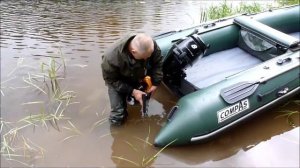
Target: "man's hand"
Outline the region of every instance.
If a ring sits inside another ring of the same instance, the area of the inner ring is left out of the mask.
[[[145,92],[135,89],[133,89],[132,94],[133,97],[139,102],[141,106],[143,106],[143,102],[142,97],[143,94],[147,94]]]
[[[154,92],[157,88],[157,86],[152,85],[148,92],[149,93],[153,94]]]

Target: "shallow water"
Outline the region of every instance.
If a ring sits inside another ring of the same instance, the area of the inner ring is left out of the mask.
[[[171,167],[244,166],[251,167],[276,166],[299,167],[299,114],[291,115],[295,126],[290,126],[285,117],[277,117],[282,113],[278,111],[288,110],[297,111],[300,105],[292,101],[284,106],[278,106],[249,120],[209,142],[196,145],[168,148],[161,152],[156,159],[151,160],[159,150],[151,145],[155,136],[165,121],[168,112],[178,99],[162,85],[150,100],[149,111],[150,117],[142,118],[140,114],[140,107],[130,107],[130,112],[128,120],[124,126],[117,128],[111,127],[107,121],[109,113],[109,103],[106,86],[103,81],[100,68],[101,56],[106,47],[122,36],[130,32],[146,32],[152,34],[187,27],[198,23],[200,19],[201,9],[210,4],[210,1],[158,1],[152,2],[146,1],[42,1],[1,1],[1,142],[1,167],[18,167],[22,166],[49,167],[125,167],[132,166]],[[51,89],[51,82],[41,74],[42,69],[49,69],[50,61],[53,56],[57,62],[57,80],[62,93],[72,93],[75,97],[70,99],[70,103],[59,106],[59,102],[53,99],[54,93]],[[52,124],[48,121],[44,122],[33,122],[33,116],[44,112],[59,113],[64,109],[63,118]],[[31,120],[23,121],[25,116],[32,116]],[[65,69],[63,65],[62,55],[65,62]],[[6,149],[5,142],[11,147]]]

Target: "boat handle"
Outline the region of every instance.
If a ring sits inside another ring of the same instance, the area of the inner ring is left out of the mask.
[[[277,98],[282,96],[288,93],[290,90],[288,87],[281,87],[281,89],[277,90],[279,89],[275,89],[263,94],[261,94],[261,93],[257,95],[257,100],[260,102],[267,96],[275,92],[275,94]]]
[[[292,59],[289,57],[288,58],[282,59],[278,59],[277,62],[278,65],[281,65],[291,62]]]
[[[167,117],[167,122],[170,122],[173,117],[174,113],[177,111],[178,107],[179,106],[173,106],[169,113]]]
[[[274,95],[274,93],[276,97],[280,97],[286,94],[291,90],[288,86],[288,84],[294,82],[294,81],[299,79],[299,77],[297,77],[295,78],[291,80],[290,80],[283,85],[280,86],[264,93],[261,93],[257,94],[257,97],[259,102],[261,101],[265,98],[270,95]]]
[[[287,92],[288,94],[289,88],[288,87],[284,87],[284,88],[280,90],[277,92],[277,96],[280,97],[286,94]]]
[[[213,22],[214,23],[209,23],[203,26],[205,29],[211,27],[215,26],[217,24]]]

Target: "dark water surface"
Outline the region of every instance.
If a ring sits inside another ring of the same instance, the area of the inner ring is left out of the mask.
[[[21,167],[25,166],[44,167],[112,167],[206,167],[210,166],[217,167],[245,166],[250,167],[299,167],[299,114],[290,116],[295,126],[290,126],[286,117],[279,117],[281,111],[298,111],[299,105],[294,101],[261,114],[229,131],[209,142],[196,145],[168,148],[156,155],[161,150],[151,145],[155,136],[165,121],[168,112],[178,99],[162,85],[150,101],[149,113],[150,117],[142,118],[140,114],[140,107],[131,107],[128,120],[125,125],[119,128],[111,128],[107,120],[109,113],[109,102],[106,87],[102,78],[100,66],[101,61],[100,57],[106,47],[124,35],[131,32],[144,32],[152,34],[186,27],[199,23],[201,11],[205,6],[210,5],[210,1],[106,1],[46,1],[42,0],[28,1],[1,1],[1,144],[1,167]],[[57,70],[52,84],[47,76],[51,65]],[[55,88],[60,88],[60,99],[55,98],[58,92],[53,86],[56,80]]]

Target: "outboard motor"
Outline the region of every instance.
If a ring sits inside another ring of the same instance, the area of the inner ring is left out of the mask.
[[[200,58],[205,54],[206,50],[208,47],[202,40],[198,34],[193,34],[184,39],[179,41],[175,43],[168,53],[166,61],[165,60],[163,68],[164,76],[164,82],[168,85],[176,86],[180,86],[180,81],[187,75],[181,69],[188,65],[192,65],[192,63],[195,59],[200,57]]]
[[[173,53],[174,57],[178,62],[181,68],[185,67],[188,64],[192,65],[193,60],[194,60],[199,57],[202,57],[207,48],[207,47],[201,39],[199,35],[195,34],[193,34],[182,41],[178,44],[174,44]]]

